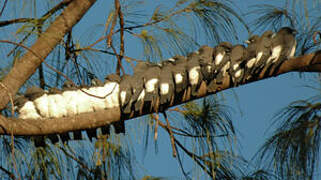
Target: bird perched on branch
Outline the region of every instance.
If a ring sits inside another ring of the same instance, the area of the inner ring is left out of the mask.
[[[242,82],[244,74],[244,70],[246,63],[246,59],[248,55],[245,46],[238,44],[240,45],[236,45],[232,48],[231,53],[230,62],[231,60],[231,66],[229,70],[231,78],[235,86]]]
[[[201,68],[199,59],[200,59],[198,54],[196,53],[192,53],[187,56],[187,65],[188,77],[191,94],[193,96],[197,96],[198,92],[198,90],[203,79],[203,76],[201,72]]]
[[[270,73],[274,73],[284,61],[290,58],[294,57],[296,49],[297,42],[295,37],[297,33],[297,31],[296,30],[289,27],[283,27],[276,33],[272,40],[272,54],[268,60],[266,62],[266,67],[269,68],[273,63],[273,66]]]
[[[172,61],[173,61],[175,65],[174,66],[172,69],[173,77],[174,75],[175,91],[175,100],[176,102],[180,102],[185,99],[187,86],[188,86],[188,80],[187,63],[187,59],[183,56],[173,56],[175,57],[168,59]]]
[[[68,118],[69,117],[71,117],[77,114],[77,103],[78,95],[77,88],[73,83],[69,81],[65,81],[62,88],[63,90],[63,91],[62,95],[66,103],[66,109]],[[82,140],[82,134],[80,130],[78,131],[74,131],[72,132],[74,141],[75,140]],[[57,140],[51,139],[51,141],[55,141]]]
[[[215,92],[217,89],[217,84],[222,84],[225,76],[228,75],[228,70],[230,67],[230,53],[232,48],[232,44],[228,42],[221,42],[219,45],[214,48],[214,64],[213,62],[214,70],[214,75],[215,79],[209,83],[208,90],[210,92]]]
[[[256,55],[256,59],[254,67],[252,69],[252,74],[257,74],[260,72],[261,72],[265,65],[267,60],[268,60],[272,53],[272,38],[274,35],[274,33],[273,32],[269,30],[270,31],[265,31],[260,38],[257,43],[258,47],[257,48]]]
[[[203,46],[198,50],[199,54],[199,60],[201,68],[201,73],[202,71],[203,78],[207,83],[207,84],[214,78],[213,73],[213,65],[212,67],[213,61],[213,57],[214,49],[208,46]]]
[[[48,112],[48,104],[43,104],[47,106],[44,107],[40,106],[39,105],[37,110],[37,106],[33,101],[36,99],[44,95],[45,93],[45,91],[39,87],[33,86],[29,88],[28,88],[25,93],[24,96],[18,96],[18,98],[16,98],[15,103],[18,106],[19,118],[26,119],[37,119],[42,117],[40,112],[42,112],[43,115],[46,115]]]
[[[172,105],[174,101],[175,89],[174,79],[173,75],[172,70],[174,67],[174,62],[172,61],[167,60],[162,62],[161,73],[159,77],[159,86],[160,104],[160,108],[162,112],[167,106]]]
[[[113,124],[113,125],[115,129],[115,133],[117,134],[121,133],[125,133],[125,126],[124,121],[122,118],[121,120],[114,123]],[[105,79],[106,80],[105,83],[113,82],[114,83],[120,84],[121,82],[121,77],[119,75],[115,74],[110,74],[106,76]],[[116,101],[116,98],[118,102],[117,104],[119,104],[122,102],[119,102],[119,93],[115,94],[110,94],[113,96],[118,96],[116,97],[110,97],[112,98],[112,102],[114,102],[114,106],[116,105],[115,99]],[[105,126],[107,127],[102,127],[102,132],[107,132],[109,135],[109,126]],[[105,135],[104,133],[103,135]]]
[[[130,114],[131,113],[133,109],[132,108],[133,98],[132,100],[133,92],[133,86],[135,79],[130,75],[125,74],[121,77],[120,86],[120,96],[119,94],[120,101],[119,99],[122,112],[122,113],[126,114]]]
[[[133,92],[132,101],[134,104],[135,113],[140,113],[141,115],[144,104],[145,93],[144,84],[144,74],[151,65],[150,63],[142,61],[141,61],[137,63],[134,69],[134,73],[133,77],[135,80],[133,83]]]
[[[244,42],[248,45],[246,49],[247,53],[247,56],[246,61],[247,59],[246,65],[244,71],[244,76],[246,80],[250,79],[252,76],[251,71],[252,73],[252,68],[253,68],[256,62],[256,54],[260,37],[257,35],[252,35],[249,39]]]
[[[15,106],[18,110],[19,114],[19,118],[26,119],[40,119],[41,117],[37,110],[36,106],[33,101],[37,98],[42,96],[45,92],[44,90],[38,87],[34,86],[28,88],[23,96],[18,96],[16,97],[14,102]],[[36,147],[45,147],[46,145],[45,141],[44,136],[38,136],[34,137],[34,142]]]

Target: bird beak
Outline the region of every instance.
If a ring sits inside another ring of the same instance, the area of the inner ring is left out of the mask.
[[[248,40],[244,41],[247,45],[248,44],[252,43]]]

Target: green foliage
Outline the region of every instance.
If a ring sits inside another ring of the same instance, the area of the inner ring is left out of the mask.
[[[292,103],[286,108],[280,112],[276,118],[277,123],[280,124],[278,128],[262,147],[259,152],[258,158],[261,165],[265,165],[264,161],[269,163],[265,164],[272,167],[277,174],[279,174],[282,179],[286,178],[293,179],[291,178],[300,179],[312,179],[317,168],[316,165],[318,163],[320,152],[319,150],[320,146],[321,121],[320,120],[321,104],[319,103],[320,99],[318,98],[318,102],[312,99],[305,101],[297,101]]]

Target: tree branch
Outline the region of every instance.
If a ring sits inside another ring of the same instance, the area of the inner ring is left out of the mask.
[[[32,51],[37,52],[39,56],[43,58],[47,57],[50,53],[63,38],[66,33],[81,19],[88,10],[97,0],[73,0],[65,9],[48,28],[37,40],[30,48]],[[16,94],[19,89],[26,81],[36,70],[42,62],[40,58],[28,51],[16,62],[11,70],[2,81],[2,82],[9,90],[12,94]],[[9,101],[9,97],[7,96],[7,92],[2,88],[0,88],[0,109],[4,109]]]
[[[35,119],[28,119],[6,118],[0,115],[0,134],[10,135],[11,133],[15,135],[44,135],[51,134],[62,133],[75,130],[81,130],[91,128],[96,128],[108,125],[121,120],[121,112],[119,107],[113,108],[96,112],[86,113],[79,114],[72,117],[57,118]],[[263,76],[262,74],[255,80],[249,81],[242,83],[245,84],[276,76],[290,72],[321,72],[321,51],[317,51],[317,52],[310,54],[293,58],[288,60],[284,62],[276,73],[272,75],[267,75]],[[183,100],[172,105],[174,106],[185,103],[189,101],[204,97],[209,95],[212,93],[202,93],[197,97]],[[229,76],[227,76],[224,82],[219,88],[217,92],[227,89],[234,87],[230,84],[225,82],[228,82]],[[127,120],[147,114],[154,112],[152,111],[144,111],[143,114],[134,116],[126,119],[122,116],[123,120]]]

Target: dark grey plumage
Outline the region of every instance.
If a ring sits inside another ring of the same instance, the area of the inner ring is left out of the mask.
[[[135,79],[130,75],[129,75],[126,74],[121,77],[120,86],[120,94],[119,96],[120,100],[119,100],[121,107],[122,113],[126,114],[130,114],[131,113],[133,109],[132,110],[132,106],[133,98],[132,100],[133,92],[133,87]]]
[[[247,53],[246,62],[247,60],[246,65],[244,71],[244,77],[245,80],[249,80],[252,76],[251,71],[255,64],[256,60],[256,54],[260,37],[257,35],[252,35],[245,43],[248,45],[246,49]]]
[[[50,143],[55,144],[59,142],[59,138],[58,135],[57,135],[51,134],[53,135],[48,135],[47,138],[52,142]]]
[[[19,109],[29,100],[23,95],[16,95],[14,99],[14,105],[15,109],[19,111]]]
[[[254,67],[253,69],[252,67],[252,74],[256,75],[257,74],[261,72],[264,67],[266,62],[271,55],[272,53],[271,49],[272,47],[272,38],[274,35],[275,34],[271,31],[265,31],[262,35],[258,41],[257,46],[258,44],[256,55],[256,61]]]
[[[29,88],[28,88],[25,93],[24,96],[28,99],[32,101],[41,96],[46,93],[45,92],[43,89],[42,89],[38,87],[34,86],[33,86]]]
[[[271,73],[274,73],[284,61],[294,56],[296,48],[297,43],[295,38],[297,31],[289,27],[283,27],[276,33],[272,40],[272,53],[271,57],[267,60],[266,65],[267,69],[268,68],[272,65],[274,66],[272,67],[271,68]]]
[[[78,131],[73,131],[72,133],[73,137],[73,140],[83,140],[82,133],[82,131],[80,130],[76,130]]]
[[[60,138],[63,144],[71,140],[70,136],[68,132],[64,133],[63,133],[59,135]]]
[[[109,74],[105,77],[105,81],[108,82],[113,82],[120,83],[121,79],[121,77],[119,75],[115,74]],[[103,85],[103,83],[100,84]]]
[[[191,92],[192,96],[197,96],[198,92],[198,90],[203,79],[203,76],[201,72],[200,59],[199,55],[196,53],[192,53],[187,56],[187,66],[189,85],[191,88]]]
[[[243,78],[245,65],[246,63],[246,59],[248,55],[245,46],[241,45],[236,45],[232,48],[231,52],[231,56],[230,58],[231,60],[231,66],[229,70],[230,75],[234,85],[237,85],[242,82]]]
[[[230,66],[230,55],[232,47],[232,44],[228,42],[222,42],[216,47],[215,48],[215,58],[214,62],[215,66],[216,82],[217,84],[221,84],[225,75],[226,75],[228,70]],[[222,56],[222,58],[218,58],[220,57],[221,54]]]
[[[94,138],[97,138],[97,128],[92,128],[94,129],[86,129],[86,133],[88,137],[88,138],[91,142]]]
[[[109,125],[107,126],[101,127],[101,131],[102,135],[109,135],[110,133],[110,126]]]
[[[203,74],[203,79],[208,83],[214,78],[213,74],[214,76],[213,69],[214,71],[213,64],[213,58],[214,48],[207,46],[203,46],[198,50],[199,54],[199,60],[201,68],[202,76]]]
[[[187,65],[187,59],[183,56],[174,56],[174,57],[170,59],[174,59],[174,67],[172,68],[173,78],[174,76],[175,90],[175,101],[177,102],[181,102],[181,100],[185,98],[185,95],[188,84],[188,80]]]
[[[160,103],[161,111],[163,111],[165,106],[166,107],[170,105],[173,104],[175,92],[175,88],[174,79],[173,75],[172,70],[174,67],[173,61],[165,61],[163,62],[162,63],[161,74],[159,78],[159,87]]]
[[[157,110],[159,106],[159,93],[158,95],[159,89],[159,81],[161,70],[160,66],[155,64],[153,64],[146,70],[143,77],[144,81],[145,96],[144,99],[144,107],[149,108],[149,110],[152,110],[153,107],[155,111],[156,110]]]
[[[209,92],[215,92],[217,89],[217,85],[223,83],[223,79],[227,74],[228,76],[228,70],[230,66],[230,53],[232,48],[232,44],[228,42],[221,42],[219,45],[214,48],[214,52],[213,55],[214,61],[213,65],[214,69],[214,80],[212,80],[209,84],[207,88]]]
[[[103,85],[102,81],[98,79],[98,77],[94,74],[89,72],[88,75],[88,76],[90,80],[90,85],[93,86],[102,86]]]
[[[115,131],[116,134],[123,133],[124,135],[125,131],[125,124],[124,120],[120,119],[122,120],[113,123],[113,124]]]
[[[134,79],[133,84],[133,94],[132,98],[131,98],[134,105],[135,112],[139,112],[142,110],[144,103],[145,94],[144,85],[144,74],[151,65],[150,63],[142,61],[141,61],[139,62],[138,62],[134,69],[134,73],[133,78]]]

